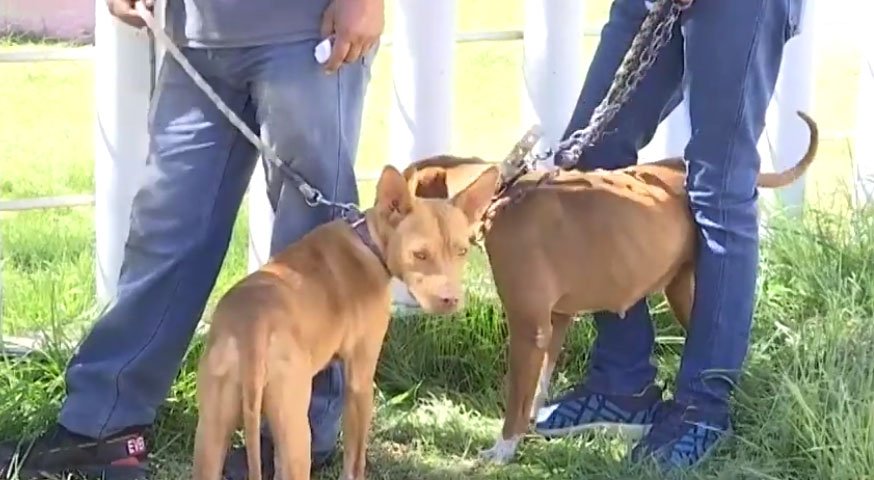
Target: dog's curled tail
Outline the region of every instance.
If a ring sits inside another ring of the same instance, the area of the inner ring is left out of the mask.
[[[798,179],[803,175],[814,159],[818,148],[819,138],[818,128],[816,122],[808,115],[800,111],[796,112],[807,125],[810,131],[808,150],[800,162],[791,168],[781,172],[767,173],[760,173],[758,177],[757,186],[767,188],[779,188],[790,184]]]
[[[264,355],[267,345],[267,336],[253,332],[254,341],[245,348],[251,349],[242,355],[241,370],[242,398],[242,410],[244,437],[246,447],[248,470],[248,479],[253,480],[262,480],[261,438],[260,434],[264,387],[266,378],[266,362]]]

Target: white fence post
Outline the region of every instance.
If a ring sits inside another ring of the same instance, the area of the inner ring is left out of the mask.
[[[123,24],[109,14],[104,0],[96,0],[94,89],[96,106],[95,133],[95,219],[97,296],[103,304],[115,296],[124,246],[129,228],[129,218],[132,199],[139,185],[141,172],[148,152],[147,120],[151,81],[150,53],[148,38],[144,31],[138,31]]]
[[[584,79],[583,48],[585,13],[585,0],[525,0],[523,52],[522,130],[526,130],[533,124],[539,124],[543,130],[543,139],[536,148],[540,150],[554,146],[560,141],[574,108]]]
[[[393,42],[392,99],[390,113],[390,140],[389,163],[401,169],[413,161],[429,156],[448,152],[451,148],[453,89],[453,56],[456,25],[456,0],[398,0],[394,23]],[[391,286],[395,303],[414,307],[416,302],[400,282],[394,281]]]
[[[259,159],[248,188],[249,228],[248,269],[251,273],[259,268],[269,259],[274,217],[274,212],[267,196],[267,189],[265,169]]]
[[[786,46],[768,121],[773,128],[767,128],[760,142],[760,150],[768,153],[762,155],[763,159],[770,158],[773,169],[779,171],[790,168],[802,158],[808,147],[809,132],[807,127],[796,114],[797,110],[812,114],[816,76],[815,32],[817,23],[815,13],[820,0],[805,0],[801,23],[801,33],[789,41]],[[806,177],[803,177],[793,184],[775,191],[760,191],[765,199],[777,199],[776,206],[790,215],[798,215],[803,211]]]
[[[679,157],[683,155],[691,136],[691,129],[688,102],[684,99],[660,124],[652,140],[640,153],[640,162],[656,161],[672,157]]]
[[[393,48],[393,84],[390,117],[390,162],[401,169],[413,161],[427,156],[449,152],[451,145],[453,90],[453,55],[456,24],[456,0],[398,0],[394,23]]]
[[[857,207],[867,207],[874,206],[874,36],[869,28],[859,33],[862,47],[862,62],[860,71],[859,88],[857,100],[857,120],[853,152],[854,172],[854,198]],[[863,3],[865,7],[860,18],[871,19],[870,15],[874,15],[874,5],[869,1]]]

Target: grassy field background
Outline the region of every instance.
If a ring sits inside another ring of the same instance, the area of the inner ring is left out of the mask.
[[[763,249],[756,322],[748,366],[735,399],[738,434],[718,456],[691,477],[735,479],[874,479],[874,215],[836,213],[832,206],[846,204],[842,181],[847,177],[852,151],[848,137],[825,138],[808,180],[809,208],[803,221],[776,221]],[[378,374],[380,398],[370,455],[370,478],[412,479],[651,478],[623,463],[627,441],[602,434],[549,442],[532,438],[522,450],[519,461],[504,469],[478,465],[475,452],[489,445],[498,431],[501,406],[498,390],[505,368],[505,326],[482,258],[470,269],[471,305],[465,314],[449,319],[406,319],[393,322]],[[43,357],[23,362],[0,360],[0,439],[36,431],[52,421],[63,395],[63,367],[70,353],[65,342],[77,339],[95,318],[93,210],[82,208],[4,214],[0,220],[3,292],[3,334],[44,336],[51,346]],[[28,64],[0,64],[0,198],[93,192],[93,67],[89,61]],[[521,42],[458,44],[456,58],[453,152],[499,160],[520,132]],[[814,114],[824,133],[853,131],[860,59],[854,18],[822,8]],[[194,363],[201,345],[195,341],[154,432],[156,479],[174,479],[187,474],[194,421]],[[358,166],[360,172],[375,172],[387,159],[391,47],[378,54],[367,99]],[[522,24],[521,0],[466,0],[459,3],[459,31],[519,28]],[[661,336],[656,355],[662,379],[669,388],[679,360],[680,341],[660,299],[652,300]],[[585,320],[574,328],[559,375],[558,389],[578,379],[584,365],[593,330]],[[213,300],[245,273],[247,225],[244,207]],[[587,1],[588,24],[594,27],[605,21],[606,0]],[[0,51],[56,47],[10,39],[0,42]],[[586,63],[598,40],[580,37],[586,48]],[[366,203],[371,185],[361,185]],[[337,478],[336,468],[319,478]]]

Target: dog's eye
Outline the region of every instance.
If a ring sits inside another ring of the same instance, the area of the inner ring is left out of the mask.
[[[464,247],[459,247],[457,250],[458,257],[459,256],[463,256],[467,255],[468,252],[468,248]]]
[[[428,258],[428,254],[427,251],[421,250],[417,251],[416,250],[413,254],[416,259],[424,261]]]

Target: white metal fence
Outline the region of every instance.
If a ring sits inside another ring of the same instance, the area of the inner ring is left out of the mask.
[[[0,63],[25,63],[71,61],[94,61],[97,52],[93,45],[73,48],[61,48],[0,52]],[[81,207],[94,206],[96,202],[95,194],[51,196],[0,200],[0,212],[9,212],[70,207]],[[525,38],[522,30],[498,30],[500,31],[462,32],[455,35],[453,41],[457,44],[481,42],[519,41]],[[2,321],[2,309],[3,301],[2,278],[0,278],[0,344],[3,338]],[[358,175],[359,181],[375,180],[378,172],[365,172]],[[392,36],[386,35],[381,42],[382,47],[391,47],[395,42]],[[260,262],[261,255],[253,249],[252,256],[254,264]],[[598,34],[597,30],[586,30],[583,35],[595,38]],[[17,339],[11,346],[32,343],[24,339]],[[2,250],[0,250],[0,261],[2,261]],[[0,239],[0,248],[2,248],[2,239]],[[253,244],[258,240],[253,239]]]
[[[581,44],[572,35],[598,36],[598,30],[583,26],[582,0],[525,0],[525,30],[455,32],[456,1],[424,2],[417,0],[396,0],[403,15],[395,15],[394,37],[385,37],[382,45],[394,47],[393,80],[395,85],[391,121],[391,163],[402,165],[414,159],[449,150],[451,119],[452,43],[521,41],[524,49],[523,70],[526,91],[522,93],[525,125],[520,125],[520,131],[536,121],[545,127],[547,141],[556,142],[567,121],[582,81],[584,66],[568,59],[582,58]],[[128,227],[129,203],[135,189],[130,158],[144,157],[144,128],[131,134],[130,125],[144,124],[147,95],[130,95],[147,91],[143,83],[144,55],[155,58],[144,49],[145,37],[115,23],[97,2],[97,46],[31,51],[0,52],[0,62],[95,61],[95,88],[101,92],[97,104],[98,126],[117,142],[111,150],[98,140],[95,164],[96,194],[0,200],[0,212],[96,205],[97,263],[98,293],[104,301],[112,295],[121,259],[121,250]],[[799,157],[795,150],[806,148],[806,131],[795,123],[794,111],[809,110],[813,93],[811,74],[816,65],[814,55],[815,9],[820,0],[807,0],[803,34],[788,44],[772,118],[777,122],[773,143],[768,132],[765,146],[775,168],[785,168]],[[870,200],[874,194],[874,103],[874,37],[868,32],[858,99],[860,103],[855,144],[856,196]],[[265,258],[269,242],[270,213],[263,195],[250,195],[250,267],[254,268]],[[665,121],[648,149],[657,157],[681,153],[689,132],[685,109],[679,108]],[[803,185],[788,200],[795,203],[803,202]],[[852,132],[824,132],[823,138],[852,136]],[[871,2],[864,2],[862,15],[872,16]],[[264,183],[257,173],[251,185],[260,188]],[[0,332],[2,336],[2,286],[0,282]],[[362,180],[376,178],[372,171],[358,176]],[[128,126],[126,133],[115,129],[120,123]]]

